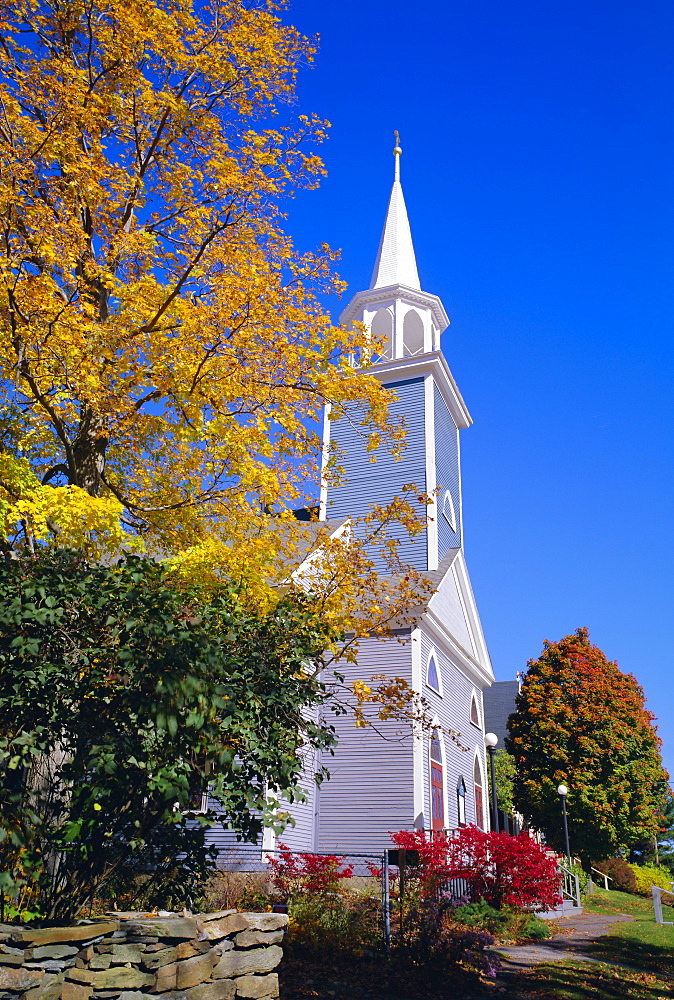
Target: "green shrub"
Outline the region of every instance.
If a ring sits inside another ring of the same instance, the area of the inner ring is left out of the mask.
[[[348,953],[360,956],[369,951],[378,950],[381,944],[379,901],[365,896],[346,897],[340,894],[326,894],[321,897],[311,897],[292,900],[289,907],[289,931],[286,941],[288,949],[317,954]]]
[[[454,922],[486,931],[500,939],[509,941],[527,939],[542,940],[552,936],[552,932],[546,922],[529,912],[507,907],[497,910],[482,899],[477,902],[458,907],[451,911],[451,918]]]
[[[634,894],[636,891],[636,878],[632,866],[621,858],[610,858],[596,863],[595,867],[600,871],[607,875],[612,880],[610,884],[611,889],[623,891]]]
[[[628,864],[635,877],[635,887],[634,891],[640,896],[651,897],[651,886],[656,886],[669,891],[672,891],[672,876],[668,869],[661,867],[663,866]]]
[[[579,884],[579,888],[581,896],[586,896],[590,878],[589,874],[583,870],[582,866],[578,863],[574,862],[571,867],[571,870],[573,874],[578,876]]]
[[[0,885],[16,909],[40,914],[46,921],[69,922],[106,894],[118,899],[137,878],[145,906],[171,909],[195,906],[216,863],[205,833],[225,816],[241,838],[255,840],[272,808],[264,788],[268,777],[279,795],[294,788],[302,767],[295,745],[332,745],[334,735],[307,711],[329,696],[305,665],[330,644],[309,597],[288,594],[264,616],[245,608],[235,587],[227,584],[205,597],[197,585],[179,586],[166,566],[131,555],[113,566],[88,566],[83,556],[59,550],[0,563]],[[208,781],[215,806],[206,812],[194,812]]]
[[[530,915],[522,926],[519,937],[521,937],[532,940],[544,940],[553,936],[553,932],[547,922],[534,915]]]
[[[475,928],[483,929],[493,934],[497,934],[507,921],[509,912],[505,907],[502,911],[497,910],[481,898],[479,901],[454,908],[451,912],[451,917],[455,922]]]

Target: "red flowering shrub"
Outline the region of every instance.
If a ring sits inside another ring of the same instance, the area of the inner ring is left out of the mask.
[[[506,833],[484,832],[473,826],[460,829],[447,845],[449,864],[455,878],[460,878],[466,881],[474,897],[482,898],[498,909],[503,905],[527,908],[549,909],[561,904],[560,885],[556,857],[547,852],[525,833],[513,836]]]
[[[281,858],[270,858],[269,862],[273,873],[272,882],[277,891],[287,900],[299,896],[316,896],[325,893],[337,893],[341,892],[340,881],[353,876],[353,866],[343,865],[344,857],[322,855],[300,852],[294,853],[283,844],[278,844],[278,852]]]
[[[428,896],[440,893],[448,880],[454,877],[448,851],[448,841],[438,839],[430,840],[424,830],[420,831],[402,831],[391,834],[391,839],[398,848],[403,848],[408,852],[407,865],[409,875],[417,881],[422,894]],[[419,864],[413,864],[414,856],[411,852],[418,853]]]
[[[552,908],[561,902],[559,878],[556,859],[525,834],[514,837],[506,833],[484,832],[472,825],[461,829],[449,840],[429,840],[423,831],[408,832],[402,831],[391,835],[393,842],[399,847],[418,852],[418,866],[408,866],[410,876],[416,878],[422,896],[440,898],[448,882],[454,879],[464,879],[472,897],[484,899],[497,909],[504,905],[531,908]]]

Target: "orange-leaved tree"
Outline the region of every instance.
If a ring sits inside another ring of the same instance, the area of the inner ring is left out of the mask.
[[[647,837],[652,839],[658,828],[658,811],[664,803],[668,776],[662,765],[659,738],[653,724],[654,717],[644,706],[644,692],[633,675],[624,673],[591,641],[586,627],[556,642],[545,642],[540,658],[530,661],[509,725],[507,747],[515,760],[514,804],[532,826],[544,832],[548,843],[562,853],[564,846],[561,806],[557,788],[561,783],[568,787],[568,822],[571,850],[586,863],[596,862],[625,850]]]

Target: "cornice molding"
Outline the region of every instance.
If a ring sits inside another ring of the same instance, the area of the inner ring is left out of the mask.
[[[378,362],[367,371],[384,383],[424,377],[432,375],[458,427],[463,430],[472,424],[472,419],[442,352],[437,351],[411,357]]]
[[[369,306],[375,306],[379,303],[383,304],[392,300],[400,299],[410,304],[431,310],[437,327],[441,333],[451,324],[439,296],[399,284],[362,290],[356,294],[338,318],[341,323],[348,325],[354,321],[358,312]]]

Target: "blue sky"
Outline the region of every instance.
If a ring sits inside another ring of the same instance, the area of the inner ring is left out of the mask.
[[[322,151],[329,173],[319,192],[303,193],[289,206],[288,227],[302,248],[324,240],[343,251],[340,273],[350,285],[345,301],[332,303],[336,316],[352,293],[368,286],[392,177],[392,130],[399,129],[403,145],[402,177],[423,288],[440,295],[452,321],[442,346],[475,421],[462,437],[466,554],[497,678],[510,679],[551,640],[587,624],[596,643],[641,681],[660,726],[666,764],[674,775],[673,597],[674,425],[672,414],[674,291],[674,7],[663,0],[497,3],[485,0],[462,4],[426,0],[425,4],[343,0],[338,4],[294,0],[286,17],[306,33],[322,35],[317,64],[299,78],[299,110],[321,113],[332,122],[331,138]]]

